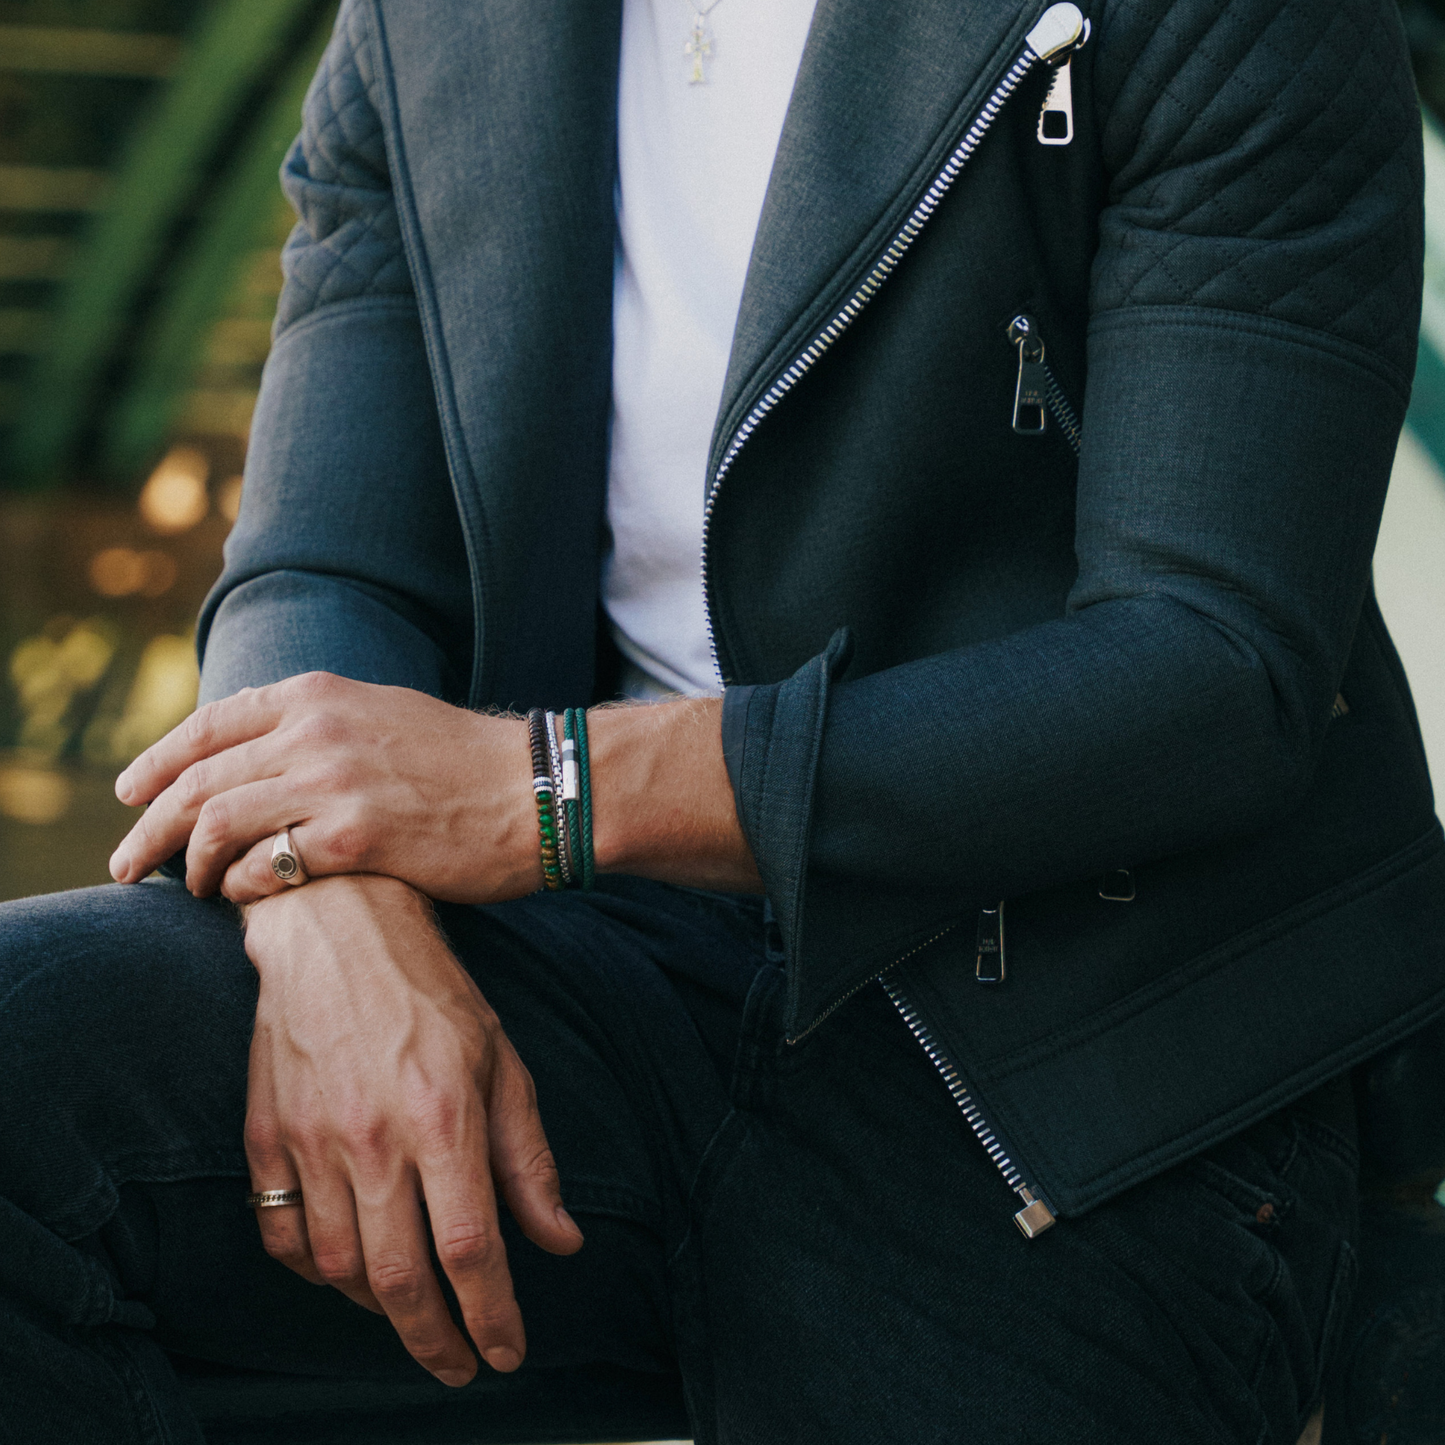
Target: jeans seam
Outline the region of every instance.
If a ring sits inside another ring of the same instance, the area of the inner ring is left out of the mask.
[[[132,1408],[132,1417],[143,1445],[174,1445],[174,1437],[166,1426],[142,1372],[119,1342],[97,1340],[93,1353],[103,1360],[119,1380]]]
[[[715,1154],[721,1147],[720,1141],[724,1135],[736,1132],[740,1129],[746,1134],[748,1127],[747,1117],[744,1111],[735,1107],[730,1108],[713,1132],[702,1152],[696,1169],[688,1185],[686,1199],[688,1224],[677,1246],[667,1259],[666,1266],[670,1271],[689,1246],[694,1234],[699,1188]]]

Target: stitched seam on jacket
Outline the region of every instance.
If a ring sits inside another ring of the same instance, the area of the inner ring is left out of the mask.
[[[1406,846],[1341,883],[1313,895],[1169,971],[1066,1030],[1060,1031],[980,1066],[977,1078],[983,1083],[998,1083],[1019,1071],[1076,1050],[1203,981],[1235,960],[1379,889],[1432,861],[1445,845],[1438,822]]]
[[[1071,1183],[1071,1192],[1085,1196],[1083,1204],[1068,1213],[1079,1213],[1234,1135],[1343,1071],[1345,1059],[1352,1066],[1440,1015],[1445,1008],[1445,988],[1401,1018],[1391,1020],[1347,1047],[1339,1048],[1308,1069],[1300,1070],[1279,1085],[1222,1115],[1213,1116],[1206,1124],[1184,1131],[1122,1164],[1115,1165]],[[1030,1158],[1048,1158],[1047,1152],[1035,1134],[1024,1126],[1012,1125],[1014,1135],[1026,1140]]]
[[[1090,319],[1089,332],[1139,326],[1164,327],[1179,325],[1249,333],[1322,352],[1369,372],[1388,385],[1408,404],[1411,389],[1409,380],[1387,362],[1349,339],[1278,317],[1248,313],[1229,308],[1174,303],[1112,307],[1096,312]]]
[[[477,474],[462,423],[446,341],[438,311],[436,291],[423,241],[416,202],[405,157],[395,85],[385,46],[380,0],[371,0],[373,61],[385,101],[383,128],[393,180],[393,191],[405,255],[417,303],[450,476],[466,542],[473,604],[472,672],[468,684],[468,706],[478,706],[483,697],[487,639],[485,624],[486,572],[481,559],[491,551],[490,527],[478,494]]]
[[[390,294],[370,296],[353,296],[336,301],[323,303],[305,312],[285,327],[274,340],[273,346],[278,347],[294,336],[331,322],[340,322],[361,314],[381,315],[389,312],[403,315],[421,324],[416,299],[411,295]]]

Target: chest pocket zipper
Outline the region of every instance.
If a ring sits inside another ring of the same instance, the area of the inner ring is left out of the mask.
[[[1020,435],[1035,436],[1045,434],[1051,414],[1074,453],[1078,455],[1081,443],[1081,428],[1077,415],[1048,365],[1046,345],[1034,319],[1025,314],[1018,314],[1009,323],[1007,337],[1017,351],[1018,365],[1012,416],[1012,429]]]

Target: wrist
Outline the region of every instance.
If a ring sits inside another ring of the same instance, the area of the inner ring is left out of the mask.
[[[737,891],[761,891],[761,881],[741,829],[722,750],[721,699],[707,698],[591,710],[588,717],[594,848],[598,872],[626,873],[694,886]]]
[[[298,957],[297,946],[323,933],[337,942],[356,929],[366,930],[369,922],[379,917],[396,918],[413,913],[419,918],[430,917],[430,902],[412,886],[389,876],[366,874],[321,877],[252,903],[242,910],[247,953],[259,973]]]

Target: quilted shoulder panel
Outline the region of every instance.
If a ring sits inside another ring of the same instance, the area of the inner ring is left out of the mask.
[[[285,282],[276,317],[276,334],[318,307],[363,296],[413,294],[387,164],[381,119],[374,98],[375,84],[364,7],[352,0],[341,7],[332,39],[309,89],[303,112],[303,127],[282,168],[282,186],[299,217],[281,258]]]
[[[1414,365],[1423,251],[1421,124],[1402,30],[1393,0],[1109,0],[1100,17],[1095,75],[1099,124],[1111,186],[1093,279],[1094,310],[1151,305],[1198,305],[1280,318],[1367,346],[1407,379]]]

